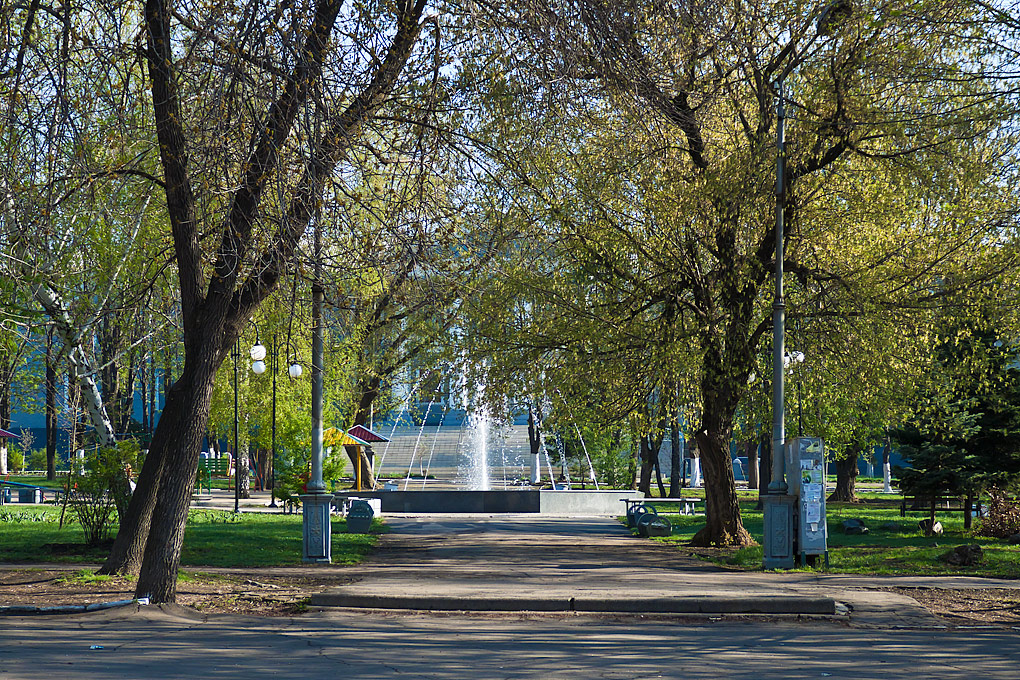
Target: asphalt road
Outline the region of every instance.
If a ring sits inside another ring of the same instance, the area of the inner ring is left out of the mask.
[[[597,678],[620,679],[671,678],[926,678],[1017,678],[1020,667],[1020,633],[1001,629],[889,630],[852,629],[835,623],[711,622],[696,624],[670,619],[575,617],[469,617],[338,611],[291,619],[265,619],[219,616],[206,619],[190,611],[143,607],[72,616],[4,617],[0,634],[0,676],[3,680],[168,678],[194,679],[313,678]]]

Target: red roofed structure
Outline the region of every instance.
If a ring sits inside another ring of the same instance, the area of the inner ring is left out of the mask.
[[[356,425],[348,430],[348,434],[370,444],[373,443],[378,443],[389,442],[390,440],[383,436],[376,433],[362,425]]]
[[[4,429],[0,428],[0,438],[16,438],[14,439],[21,438],[15,434]]]

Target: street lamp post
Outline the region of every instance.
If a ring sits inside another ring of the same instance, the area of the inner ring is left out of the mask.
[[[237,365],[239,356],[238,341],[235,341],[232,352],[233,366],[234,415],[233,428],[233,445],[232,460],[234,471],[234,512],[239,514],[239,503],[240,499],[239,482],[239,472],[240,474],[238,451],[239,410],[238,405],[238,369]]]
[[[312,388],[311,477],[307,485],[307,493],[301,496],[303,521],[303,561],[314,563],[331,563],[331,521],[330,512],[333,496],[327,492],[323,478],[323,313],[324,292],[322,284],[321,241],[321,220],[317,214],[314,225],[314,273],[312,289],[312,344],[311,367]]]
[[[789,495],[785,474],[785,424],[784,417],[785,361],[785,305],[783,293],[784,257],[784,219],[786,192],[785,181],[785,95],[783,74],[777,80],[778,97],[777,104],[777,136],[775,235],[775,294],[773,306],[773,433],[771,478],[767,493],[762,497],[764,514],[763,561],[765,569],[794,567],[794,517],[795,497]]]
[[[273,388],[272,397],[273,401],[272,422],[272,451],[269,466],[272,471],[274,469],[275,459],[275,438],[276,416],[276,385],[275,366],[276,344],[274,335],[271,343],[273,347],[273,353],[269,355],[270,363],[270,369],[273,374]],[[253,372],[257,375],[261,375],[265,373],[266,369],[265,359],[267,358],[267,350],[260,342],[257,334],[256,339],[256,344],[251,348],[249,353],[253,363],[251,367]],[[275,507],[275,499],[271,492],[271,500],[270,507]]]
[[[278,507],[275,494],[275,471],[277,448],[277,376],[279,368],[279,346],[275,332],[270,343],[272,351],[268,353],[269,367],[272,377],[271,451],[269,463],[271,500],[269,507],[274,508]],[[266,349],[258,343],[251,349],[251,356],[253,360],[252,371],[258,375],[265,374],[266,368],[264,360],[267,356]],[[299,378],[303,372],[302,367],[295,356],[290,362],[288,368],[288,375],[293,379]]]
[[[276,443],[277,405],[277,389],[278,355],[279,349],[275,333],[272,340],[273,346],[273,353],[271,357],[272,385],[272,406],[270,475],[270,481],[271,501],[269,507],[276,508],[275,483]]]
[[[797,497],[789,494],[785,466],[785,426],[784,422],[785,398],[785,366],[785,304],[783,294],[784,254],[784,216],[786,204],[785,161],[785,76],[796,67],[796,42],[792,39],[777,57],[777,64],[790,59],[775,80],[777,91],[776,124],[777,159],[776,164],[775,261],[775,296],[773,306],[773,430],[771,478],[767,493],[762,497],[764,510],[764,565],[766,569],[794,567],[794,513]],[[819,8],[815,37],[835,35],[854,11],[852,3],[845,0],[834,0]]]

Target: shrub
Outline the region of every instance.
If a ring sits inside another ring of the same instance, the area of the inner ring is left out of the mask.
[[[43,471],[47,470],[47,458],[45,449],[33,449],[28,455],[26,459],[26,465],[25,469],[35,471]]]
[[[1004,491],[995,489],[989,492],[990,498],[987,515],[982,521],[977,533],[981,535],[1004,538],[1020,533],[1020,501],[1010,498]]]
[[[130,499],[131,491],[127,474],[127,468],[137,468],[139,461],[139,446],[133,441],[120,441],[113,447],[102,448],[86,455],[83,467],[72,466],[69,475],[69,492],[68,502],[74,515],[83,529],[86,544],[90,546],[97,545],[107,538],[114,510],[121,519]]]
[[[285,499],[306,493],[306,486],[310,478],[310,451],[303,450],[298,453],[288,455],[282,451],[278,454],[276,471],[274,496],[279,499]],[[342,446],[328,448],[324,451],[323,468],[323,480],[327,482],[339,480],[344,472],[346,455]]]
[[[22,452],[18,449],[12,447],[8,449],[7,456],[7,460],[8,470],[12,473],[21,473],[24,469],[24,458]]]

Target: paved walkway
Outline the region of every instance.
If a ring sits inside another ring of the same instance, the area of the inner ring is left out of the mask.
[[[1015,581],[968,578],[865,577],[811,573],[771,573],[732,571],[680,555],[666,545],[636,538],[614,518],[552,518],[536,516],[388,516],[389,533],[383,535],[379,548],[368,561],[350,570],[354,583],[312,596],[312,606],[426,610],[625,612],[629,613],[810,615],[845,621],[857,626],[926,628],[944,625],[912,598],[878,589],[884,588],[937,586],[941,588],[1016,587]]]
[[[47,677],[75,680],[155,678],[216,678],[403,677],[439,680],[473,678],[621,680],[722,678],[759,679],[817,678],[915,680],[919,678],[1017,678],[1020,656],[1017,630],[947,629],[909,598],[872,590],[876,587],[930,585],[927,579],[882,579],[810,574],[737,573],[679,557],[670,548],[632,536],[611,518],[557,519],[529,516],[390,517],[380,549],[368,563],[350,570],[359,582],[316,597],[346,607],[325,607],[301,617],[275,619],[203,614],[178,607],[134,606],[74,616],[6,617],[0,627],[0,680],[24,680]],[[704,615],[693,621],[683,615],[631,616],[582,612],[584,602],[603,612],[641,610],[661,601],[676,603],[653,612],[717,611],[744,601],[763,611],[769,602],[775,611],[840,604],[832,614],[772,616],[767,623]],[[1005,583],[991,579],[938,579],[938,587],[1001,587]],[[468,616],[457,612],[424,615],[408,609],[434,608],[487,609],[490,615]],[[534,616],[520,608],[553,610],[571,602],[575,611]],[[490,614],[493,610],[515,607],[516,614]],[[850,625],[825,624],[828,618]]]

